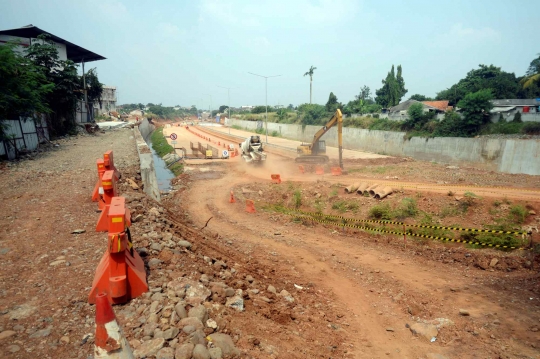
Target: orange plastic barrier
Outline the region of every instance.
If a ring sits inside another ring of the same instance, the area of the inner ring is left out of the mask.
[[[111,149],[103,154],[104,160],[105,169],[108,170],[114,171],[114,175],[116,180],[118,181],[121,177],[121,175],[114,165],[113,154],[113,152]]]
[[[96,227],[96,232],[103,232],[108,230],[108,216],[112,199],[118,196],[115,177],[113,171],[105,171],[102,177],[101,183],[103,192],[100,197],[98,204],[101,211]]]
[[[98,159],[97,161],[98,179],[92,193],[92,201],[94,202],[98,202],[100,198],[99,189],[101,186],[101,179],[105,171],[105,167],[104,160],[102,159]]]
[[[301,174],[304,174],[305,173],[305,169],[303,165],[299,165],[298,167]]]
[[[230,195],[229,203],[236,203],[236,199],[235,201],[233,190],[232,192],[231,190]]]
[[[280,184],[282,182],[279,174],[271,174],[272,183],[276,184]]]
[[[331,174],[335,176],[340,175],[342,175],[342,169],[339,167],[331,167]]]
[[[148,291],[148,285],[146,279],[146,274],[143,260],[133,248],[129,227],[131,223],[129,210],[126,207],[125,198],[121,197],[113,197],[108,214],[108,237],[107,250],[104,254],[97,268],[96,273],[88,299],[90,304],[95,303],[97,293],[106,293],[110,303],[114,304],[125,303],[131,299],[139,296]]]
[[[323,175],[324,173],[324,167],[322,166],[316,166],[316,174],[319,175]]]
[[[256,211],[254,206],[254,202],[255,201],[247,199],[249,200],[246,200],[246,212],[251,213],[255,213]]]

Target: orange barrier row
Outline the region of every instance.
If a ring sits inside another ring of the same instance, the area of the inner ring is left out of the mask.
[[[96,227],[97,232],[108,232],[108,240],[107,249],[98,265],[88,300],[93,305],[98,294],[104,293],[112,304],[124,303],[148,291],[148,287],[143,260],[133,248],[129,227],[131,223],[131,216],[125,202],[125,197],[118,197],[117,182],[121,176],[114,164],[112,151],[107,151],[104,155],[104,160],[97,160],[98,175],[97,192],[98,207],[101,211]],[[91,198],[94,199],[94,192]]]

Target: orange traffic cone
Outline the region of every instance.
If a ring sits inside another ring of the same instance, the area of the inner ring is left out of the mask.
[[[94,358],[99,359],[103,358],[118,359],[135,359],[129,345],[123,334],[122,330],[118,324],[112,307],[105,293],[96,294],[96,319],[95,317],[96,326],[95,343]]]
[[[236,203],[236,200],[235,200],[233,191],[231,191],[230,194],[230,198],[229,203]]]

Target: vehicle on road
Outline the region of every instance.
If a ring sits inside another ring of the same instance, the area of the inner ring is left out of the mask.
[[[259,136],[255,135],[249,137],[243,142],[238,145],[240,149],[242,157],[246,163],[259,164],[263,164],[266,160],[267,154],[264,152],[262,143]]]

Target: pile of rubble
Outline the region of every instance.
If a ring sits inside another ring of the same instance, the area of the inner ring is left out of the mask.
[[[264,285],[249,274],[240,274],[239,265],[229,264],[222,258],[212,258],[198,253],[197,244],[187,240],[183,236],[193,238],[193,230],[168,218],[166,210],[144,196],[137,193],[128,193],[126,200],[132,213],[133,224],[131,230],[134,240],[134,246],[147,265],[150,291],[132,301],[116,313],[137,358],[154,357],[163,359],[198,358],[224,358],[240,356],[240,351],[234,344],[241,338],[229,325],[229,317],[244,311],[244,301],[252,300],[264,303],[272,303],[276,302],[285,308],[296,300],[285,289],[278,293],[274,287]]]

